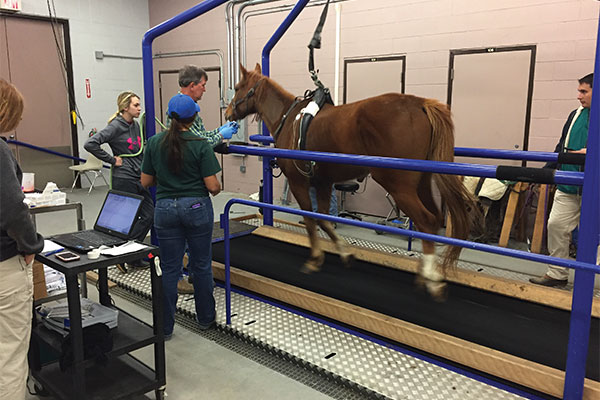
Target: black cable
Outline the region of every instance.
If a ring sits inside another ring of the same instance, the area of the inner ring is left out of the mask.
[[[62,75],[63,81],[67,90],[67,94],[68,96],[70,109],[75,112],[76,116],[80,121],[82,125],[82,129],[85,129],[85,125],[78,108],[74,93],[74,89],[68,84],[66,76],[68,69],[66,62],[66,57],[61,48],[57,32],[55,26],[58,22],[56,15],[54,0],[47,0],[47,5],[50,19],[50,23],[52,30],[59,59],[64,71]],[[63,39],[63,44],[64,42],[64,36]]]

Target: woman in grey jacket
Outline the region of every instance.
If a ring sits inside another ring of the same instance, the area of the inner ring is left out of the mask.
[[[42,250],[44,243],[42,236],[37,234],[29,213],[29,208],[23,203],[24,195],[21,189],[22,171],[5,141],[0,139],[0,399],[25,400],[26,382],[28,374],[27,354],[31,332],[33,288],[32,266],[35,254]],[[23,110],[23,98],[14,86],[0,78],[0,132],[7,132],[16,128],[20,121]]]
[[[139,123],[134,119],[139,117],[141,110],[140,99],[135,93],[127,91],[120,94],[117,99],[118,110],[109,121],[107,126],[99,132],[88,139],[84,146],[87,151],[99,159],[112,165],[112,189],[140,195],[144,197],[139,216],[132,230],[131,238],[136,240],[143,241],[151,228],[153,221],[154,207],[152,198],[148,190],[141,185],[140,180],[141,170],[143,143]],[[107,143],[112,151],[112,155],[100,148],[103,143]],[[143,266],[142,261],[130,264],[134,266]]]

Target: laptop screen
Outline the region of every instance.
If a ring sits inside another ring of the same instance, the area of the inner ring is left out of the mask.
[[[139,210],[143,197],[135,195],[131,195],[126,193],[118,193],[113,191],[109,191],[96,222],[95,229],[107,230],[125,235],[128,235]]]

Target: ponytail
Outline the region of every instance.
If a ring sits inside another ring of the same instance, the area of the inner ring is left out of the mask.
[[[183,153],[185,140],[182,138],[180,132],[187,129],[193,122],[195,118],[195,115],[189,119],[179,120],[174,118],[172,119],[166,134],[163,139],[163,146],[165,146],[167,151],[167,162],[170,171],[177,175],[183,170]]]

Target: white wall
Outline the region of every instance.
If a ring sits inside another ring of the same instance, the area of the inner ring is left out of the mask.
[[[143,98],[142,60],[133,60],[106,58],[102,60],[95,60],[95,51],[102,51],[107,54],[134,56],[141,56],[141,43],[143,34],[148,30],[149,25],[148,4],[147,0],[54,0],[56,17],[69,20],[73,64],[75,97],[85,127],[78,120],[78,139],[80,156],[85,159],[88,155],[82,147],[88,136],[88,132],[93,128],[100,130],[106,126],[108,118],[116,111],[116,99],[118,94],[125,90],[133,90]],[[49,13],[46,0],[28,0],[22,2],[24,14],[36,15],[48,17]],[[90,99],[86,98],[85,85],[85,78],[90,79],[92,95]]]

